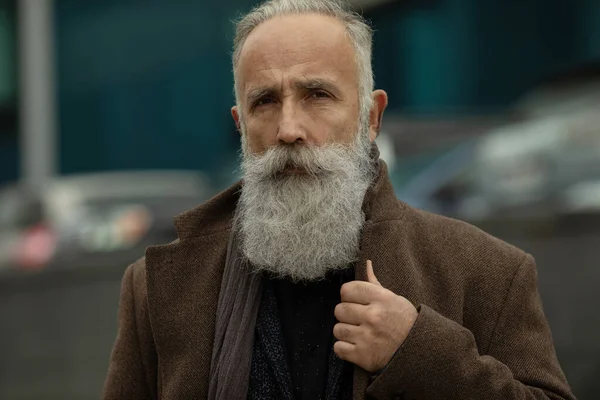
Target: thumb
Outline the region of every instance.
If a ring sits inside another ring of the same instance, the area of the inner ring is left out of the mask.
[[[371,260],[367,260],[366,262],[367,266],[367,274],[368,282],[381,286],[381,285],[376,277],[374,273],[372,264]]]

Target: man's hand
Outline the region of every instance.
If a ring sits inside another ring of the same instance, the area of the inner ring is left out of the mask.
[[[408,335],[419,313],[410,301],[383,287],[374,275],[372,264],[368,259],[367,264],[368,282],[360,281],[354,281],[344,284],[341,289],[341,303],[335,307],[335,316],[339,322],[334,327],[333,334],[338,340],[334,345],[334,351],[341,359],[351,362],[372,373],[379,371],[387,365]]]

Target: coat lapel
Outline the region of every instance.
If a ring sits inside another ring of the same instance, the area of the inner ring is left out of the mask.
[[[422,301],[422,284],[414,264],[413,259],[408,249],[409,240],[406,236],[406,230],[402,228],[402,219],[405,213],[406,205],[397,199],[388,176],[387,166],[380,160],[380,173],[378,178],[366,195],[363,210],[366,216],[366,220],[363,230],[359,259],[355,265],[355,279],[367,281],[366,260],[372,260],[374,272],[382,286],[406,298],[416,305]],[[366,371],[359,367],[355,367],[353,387],[353,399],[364,399],[366,390],[370,382],[370,374]]]
[[[149,247],[146,252],[147,284],[149,314],[159,360],[159,386],[161,392],[179,400],[207,398],[218,299],[225,262],[231,222],[240,185],[236,185],[207,203],[175,218],[180,240],[167,245]]]

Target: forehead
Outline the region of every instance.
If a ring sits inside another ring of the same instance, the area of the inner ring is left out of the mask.
[[[324,78],[342,84],[357,85],[357,71],[355,57],[355,51],[342,23],[332,17],[310,14],[276,17],[257,26],[248,37],[242,49],[237,69],[240,88],[244,91],[253,86],[272,83],[285,84],[286,81],[298,78]]]

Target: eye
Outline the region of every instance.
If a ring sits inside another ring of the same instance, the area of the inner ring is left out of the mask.
[[[271,97],[264,97],[259,99],[253,104],[253,108],[275,103],[275,99]]]
[[[310,98],[316,99],[320,99],[329,98],[332,97],[326,91],[320,90],[316,90],[312,92],[311,91]]]

